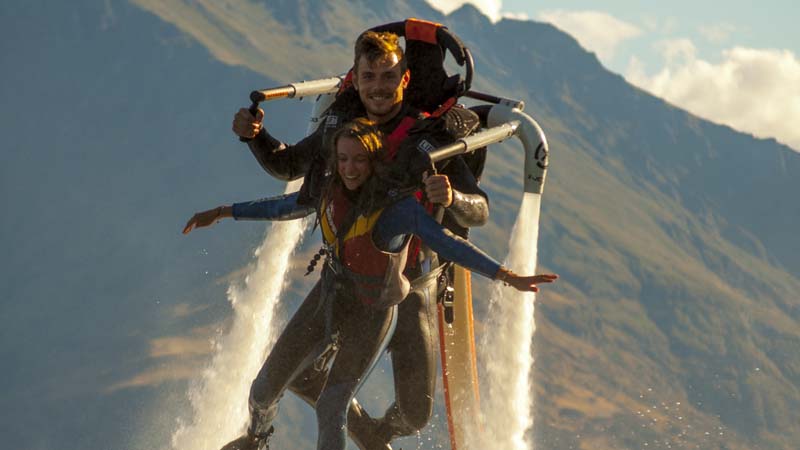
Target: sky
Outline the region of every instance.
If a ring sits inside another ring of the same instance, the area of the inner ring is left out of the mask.
[[[608,0],[601,3],[587,0],[469,0],[495,22],[503,17],[550,23],[572,35],[587,50],[595,53],[606,68],[623,76],[631,83],[701,117],[762,138],[774,138],[800,152],[800,81],[800,32],[795,22],[800,15],[800,4],[787,0],[704,2],[681,0],[666,2],[639,2],[627,0]],[[466,2],[462,0],[428,0],[431,6],[449,13]]]

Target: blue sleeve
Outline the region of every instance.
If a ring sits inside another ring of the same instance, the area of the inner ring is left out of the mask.
[[[412,198],[407,197],[386,208],[377,223],[373,237],[376,245],[380,248],[387,251],[399,251],[399,245],[406,234],[415,234],[429,247],[445,259],[453,261],[462,266],[487,277],[493,279],[501,265],[495,260],[469,242],[451,233],[433,219],[417,201]]]
[[[236,203],[232,205],[233,218],[237,220],[292,220],[305,217],[315,212],[314,208],[303,206],[297,204],[298,192],[267,198],[248,202]]]

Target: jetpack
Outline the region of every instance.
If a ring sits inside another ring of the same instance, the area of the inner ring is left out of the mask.
[[[549,150],[544,132],[536,121],[524,111],[524,102],[470,90],[475,66],[469,50],[458,37],[441,24],[415,19],[373,27],[373,31],[390,31],[405,39],[405,53],[412,79],[405,93],[405,100],[422,111],[438,114],[454,105],[462,97],[471,98],[476,105],[470,107],[481,119],[481,130],[429,152],[430,161],[436,162],[459,156],[477,158],[470,166],[479,180],[483,167],[487,147],[513,137],[521,141],[524,153],[523,191],[533,195],[542,195],[548,164]],[[455,265],[451,283],[438,305],[438,318],[443,382],[451,447],[455,450],[467,448],[467,441],[481,429],[480,400],[473,316],[470,271]],[[315,80],[298,82],[268,89],[253,91],[250,95],[251,111],[254,115],[260,103],[282,99],[314,98],[314,104],[307,133],[314,132],[325,111],[336,102],[351,101],[356,94],[350,82],[349,73]],[[448,75],[443,67],[447,53],[452,56],[465,74]]]

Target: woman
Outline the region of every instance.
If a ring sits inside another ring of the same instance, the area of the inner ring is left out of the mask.
[[[396,318],[396,306],[408,293],[409,281],[401,274],[405,266],[409,239],[413,233],[443,257],[490,278],[503,281],[521,291],[537,291],[536,284],[553,282],[557,275],[518,276],[464,240],[454,236],[433,220],[414,198],[404,198],[385,208],[375,207],[382,204],[381,170],[383,158],[381,136],[368,120],[358,120],[345,126],[333,136],[332,145],[335,150],[330,161],[329,180],[317,211],[327,255],[320,282],[314,289],[320,289],[320,304],[304,304],[290,321],[252,385],[250,399],[252,418],[247,435],[228,444],[224,450],[255,449],[264,444],[272,430],[271,423],[277,412],[277,402],[293,377],[323,354],[335,353],[328,379],[316,405],[319,430],[317,449],[345,449],[346,408],[391,338]],[[208,226],[223,218],[278,220],[292,219],[311,214],[315,210],[296,205],[296,193],[262,200],[219,207],[194,215],[183,230],[185,234],[195,228]],[[304,330],[289,333],[285,330]]]

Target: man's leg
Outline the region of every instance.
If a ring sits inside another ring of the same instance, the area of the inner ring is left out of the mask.
[[[382,419],[372,418],[354,398],[351,403],[347,417],[348,433],[360,450],[391,450],[389,443],[396,437],[410,435],[425,427],[431,418],[436,378],[437,356],[436,283],[432,282],[414,291],[399,306],[397,328],[389,346],[391,352],[396,398]],[[309,367],[292,381],[290,390],[314,407],[329,373]]]
[[[390,346],[396,397],[394,403],[388,408],[384,417],[380,421],[381,434],[387,437],[389,441],[396,437],[413,434],[426,426],[432,414],[436,381],[437,355],[436,280],[412,292],[406,300],[399,305],[398,326]]]
[[[391,450],[390,441],[396,437],[410,435],[425,427],[431,417],[436,379],[437,355],[436,284],[435,279],[427,284],[416,289],[398,306],[399,310],[397,328],[389,346],[391,352],[396,398],[382,419],[373,419],[354,398],[348,413],[348,432],[360,450]]]

